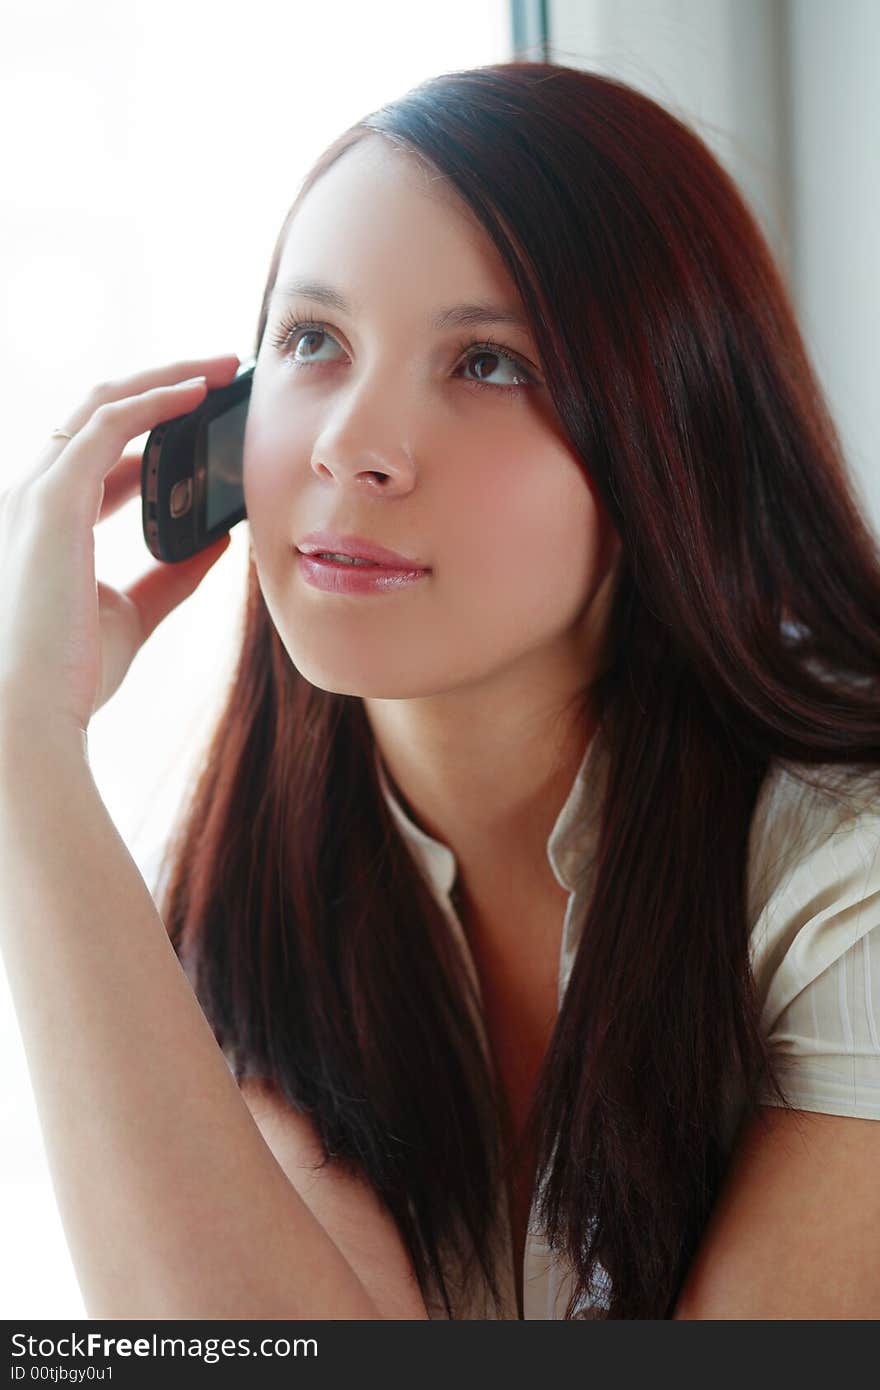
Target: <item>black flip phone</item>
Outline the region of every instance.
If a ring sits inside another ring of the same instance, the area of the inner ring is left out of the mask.
[[[143,534],[148,548],[156,559],[173,563],[188,559],[217,540],[246,516],[243,488],[243,443],[255,358],[244,361],[230,384],[210,390],[198,407],[151,430],[143,451],[141,485]]]

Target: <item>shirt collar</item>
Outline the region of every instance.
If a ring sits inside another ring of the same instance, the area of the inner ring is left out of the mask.
[[[601,728],[597,727],[586,748],[565,801],[557,816],[546,845],[548,862],[560,886],[572,893],[581,887],[594,859],[598,831],[602,781],[606,767],[606,747],[601,738]],[[396,825],[438,896],[448,898],[457,876],[457,860],[450,847],[428,834],[410,818],[392,789],[377,747],[374,743],[375,760],[381,790]]]

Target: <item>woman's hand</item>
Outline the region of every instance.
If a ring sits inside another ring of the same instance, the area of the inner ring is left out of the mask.
[[[96,581],[93,527],[140,491],[142,450],[122,453],[127,442],[159,424],[195,409],[209,389],[230,383],[241,361],[234,353],[217,357],[179,362],[98,386],[62,427],[73,439],[49,438],[31,471],[0,494],[0,718],[19,715],[48,729],[62,722],[82,737],[92,716],[119,687],[138,650],[165,616],[190,595],[230,542],[228,534],[187,562],[155,564],[124,591]]]

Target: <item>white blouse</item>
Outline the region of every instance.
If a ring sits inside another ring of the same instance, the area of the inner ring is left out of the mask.
[[[804,785],[791,774],[792,764],[772,763],[755,808],[749,837],[748,912],[752,966],[762,1010],[762,1027],[778,1064],[777,1075],[791,1103],[799,1109],[880,1119],[880,769],[835,768],[840,794]],[[563,1001],[593,887],[601,788],[607,769],[607,748],[598,731],[590,741],[547,842],[547,856],[556,879],[569,895],[564,917],[558,975],[558,1005]],[[398,828],[448,920],[481,998],[476,966],[451,896],[458,869],[453,851],[415,825],[394,793],[377,749],[376,763],[383,794]],[[572,1287],[572,1274],[547,1247],[536,1224],[534,1199],[526,1238],[523,1275],[524,1319],[561,1319]],[[497,1206],[504,1307],[496,1310],[482,1279],[461,1280],[453,1305],[455,1319],[517,1319],[512,1240],[505,1193]],[[596,1318],[606,1304],[601,1273],[599,1286],[576,1309],[577,1318]],[[743,1099],[734,1097],[728,1108],[726,1133],[729,1152],[743,1112]],[[425,1299],[431,1318],[447,1317],[438,1295]],[[493,1064],[481,1018],[476,1019],[491,1069]],[[760,1103],[780,1104],[768,1089],[760,1094]],[[807,774],[829,770],[798,767]]]
[[[749,837],[748,912],[752,966],[762,1010],[761,1023],[777,1063],[777,1074],[792,1104],[799,1109],[880,1120],[880,769],[838,768],[839,795],[801,784],[791,773],[792,764],[772,764],[755,808]],[[558,973],[558,1004],[563,1000],[593,888],[601,787],[607,770],[607,748],[598,731],[590,741],[547,842],[547,857],[556,879],[569,894],[564,917]],[[451,898],[458,868],[452,850],[417,827],[394,794],[377,749],[376,762],[382,792],[400,832],[444,912],[480,996],[477,968]],[[499,1276],[504,1306],[497,1310],[480,1275],[449,1268],[455,1319],[517,1319],[512,1240],[505,1192],[497,1201]],[[535,1222],[535,1199],[525,1242],[523,1282],[524,1319],[562,1319],[571,1287],[571,1273],[547,1247]],[[576,1312],[578,1318],[597,1318],[606,1304],[601,1281]],[[154,895],[158,895],[159,848],[143,857],[143,874]],[[729,1149],[739,1125],[744,1103],[734,1096],[728,1107],[726,1134]],[[427,1292],[426,1303],[431,1318],[447,1317],[438,1292]],[[476,1021],[491,1070],[493,1066],[481,1014]],[[779,1104],[769,1091],[760,1095],[763,1104]],[[799,765],[804,774],[828,771]]]

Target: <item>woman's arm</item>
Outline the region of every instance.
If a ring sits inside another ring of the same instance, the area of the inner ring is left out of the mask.
[[[364,1176],[350,1174],[333,1158],[316,1169],[321,1156],[321,1146],[311,1118],[292,1109],[274,1084],[248,1076],[241,1081],[241,1092],[275,1159],[367,1289],[383,1319],[406,1320],[429,1318],[412,1262],[393,1216]]]
[[[687,1276],[673,1316],[680,1320],[857,1320],[880,1318],[880,1193],[877,1176],[880,1159],[880,1125],[875,1119],[766,1106],[746,1118],[736,1139],[728,1173]]]
[[[23,1040],[59,1209],[89,1317],[238,1319],[379,1318],[378,1307],[336,1245],[283,1172],[259,1131],[183,972],[148,889],[102,801],[89,768],[84,738],[0,713],[0,943]]]

